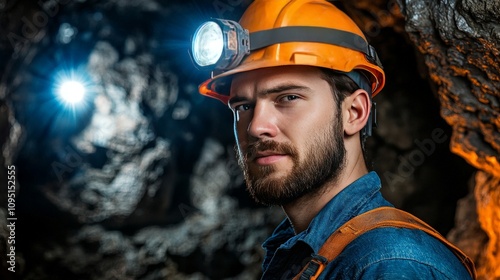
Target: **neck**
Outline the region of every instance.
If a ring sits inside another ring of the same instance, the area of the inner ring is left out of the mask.
[[[348,160],[344,170],[334,182],[329,182],[321,188],[320,188],[318,192],[304,196],[288,204],[282,206],[283,209],[291,223],[296,234],[306,230],[312,220],[331,199],[357,179],[368,173],[368,170],[366,169],[362,153],[359,153],[355,159],[351,161]]]

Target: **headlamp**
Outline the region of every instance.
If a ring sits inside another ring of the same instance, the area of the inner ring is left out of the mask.
[[[223,70],[234,68],[240,63],[244,56],[250,53],[249,40],[249,35],[248,30],[243,29],[237,22],[229,20],[219,19],[214,19],[204,23],[195,32],[192,42],[192,56],[195,63],[201,67],[208,67],[212,69]]]

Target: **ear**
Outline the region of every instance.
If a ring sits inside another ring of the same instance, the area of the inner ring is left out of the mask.
[[[353,93],[349,96],[345,98],[343,107],[344,111],[344,132],[347,136],[351,136],[359,132],[366,124],[369,118],[371,106],[371,100],[369,95],[366,91],[362,89],[358,89]]]

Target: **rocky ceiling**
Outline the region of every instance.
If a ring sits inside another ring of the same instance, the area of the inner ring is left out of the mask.
[[[197,25],[210,17],[238,18],[249,2],[244,0],[184,1],[128,1],[56,0],[40,1],[0,0],[0,142],[2,149],[1,187],[0,230],[0,279],[259,279],[262,256],[261,243],[283,217],[280,209],[260,207],[249,199],[233,154],[232,116],[222,105],[198,96],[196,87],[210,74],[193,68],[187,52],[190,37]],[[378,51],[388,78],[386,88],[377,97],[379,125],[368,145],[375,170],[382,176],[384,195],[395,205],[413,213],[432,225],[475,259],[480,279],[500,278],[500,165],[500,76],[499,72],[500,20],[500,0],[436,0],[333,1],[354,18]],[[86,82],[89,93],[80,106],[67,106],[55,97],[54,92],[61,78],[74,75]]]

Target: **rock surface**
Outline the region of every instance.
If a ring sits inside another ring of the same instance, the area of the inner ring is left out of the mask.
[[[470,239],[463,248],[476,258],[479,279],[496,279],[500,277],[500,258],[498,251],[500,232],[498,213],[500,209],[497,202],[500,191],[500,29],[500,0],[490,1],[451,0],[439,1],[400,1],[406,20],[405,28],[411,39],[424,56],[430,79],[434,82],[441,106],[441,115],[453,129],[450,147],[453,152],[466,159],[468,163],[480,170],[475,177],[475,194],[477,213],[481,227],[486,233],[489,239],[485,239],[483,234],[477,232],[477,227],[471,227],[466,235],[458,239]],[[466,219],[457,220],[457,224],[468,223]],[[478,250],[483,252],[479,257]]]

